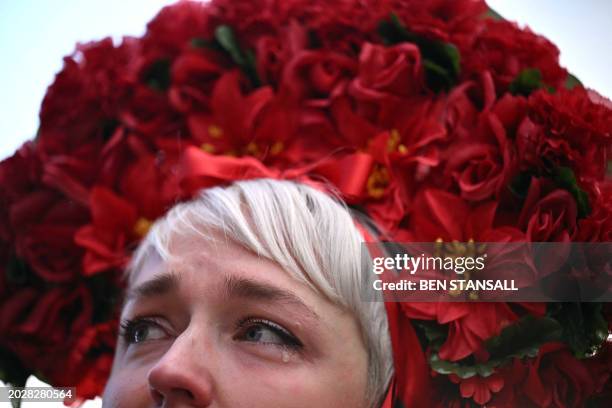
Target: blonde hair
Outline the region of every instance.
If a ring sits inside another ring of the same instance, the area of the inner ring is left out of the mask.
[[[370,407],[379,406],[393,374],[393,360],[386,312],[383,301],[365,301],[364,293],[369,290],[368,299],[376,298],[369,275],[362,273],[362,236],[354,224],[350,211],[342,201],[305,184],[269,179],[237,181],[230,186],[203,189],[193,200],[176,205],[160,220],[156,221],[135,253],[127,270],[127,278],[140,269],[149,252],[154,249],[166,262],[172,259],[170,241],[172,237],[191,234],[202,239],[211,239],[210,230],[220,231],[225,237],[257,255],[277,263],[293,277],[353,314],[358,322],[368,354],[368,383],[367,396]],[[366,262],[372,262],[368,255]]]

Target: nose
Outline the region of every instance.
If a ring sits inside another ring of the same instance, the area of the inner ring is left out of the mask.
[[[150,393],[157,406],[176,406],[209,407],[213,402],[214,383],[210,368],[204,355],[208,354],[204,343],[190,337],[185,332],[177,338],[166,352],[149,371],[148,378]]]

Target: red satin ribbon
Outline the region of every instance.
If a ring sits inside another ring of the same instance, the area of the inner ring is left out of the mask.
[[[400,302],[389,299],[385,303],[394,360],[394,375],[388,391],[381,408],[393,408],[396,401],[400,401],[403,407],[426,408],[431,407],[430,378],[430,369],[415,331],[409,318],[403,313]],[[361,225],[356,222],[356,226],[361,233],[366,243],[373,244],[368,246],[372,257],[384,256],[382,249],[377,248],[378,241]],[[385,280],[392,279],[384,274],[380,276]]]
[[[192,146],[185,149],[181,162],[181,186],[189,195],[202,188],[206,188],[227,182],[258,178],[267,178],[299,180],[308,184],[317,184],[311,176],[315,176],[326,179],[332,184],[348,199],[353,199],[364,195],[366,186],[374,161],[371,155],[360,152],[351,153],[341,157],[333,156],[323,158],[309,165],[283,170],[267,167],[258,160],[252,157],[235,157],[209,154],[198,148]]]

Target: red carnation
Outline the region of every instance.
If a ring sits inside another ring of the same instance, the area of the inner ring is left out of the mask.
[[[553,164],[569,166],[574,169],[579,179],[603,179],[606,171],[606,164],[611,154],[612,130],[612,116],[609,109],[604,105],[593,102],[585,90],[579,87],[569,90],[559,90],[553,94],[543,91],[535,92],[529,99],[529,120],[522,125],[517,136],[517,145],[524,162],[540,167],[543,159]]]
[[[81,145],[94,143],[98,152],[109,136],[119,115],[119,111],[128,95],[130,85],[133,79],[131,66],[136,56],[138,41],[126,39],[120,46],[114,46],[111,38],[78,46],[75,54],[64,59],[64,66],[49,89],[43,101],[40,114],[40,126],[37,142],[40,150],[49,154],[66,154],[76,151]]]
[[[462,61],[464,76],[469,77],[485,70],[491,71],[499,94],[505,92],[510,84],[519,74],[522,70],[535,68],[540,70],[543,82],[552,87],[561,88],[567,76],[567,71],[558,64],[559,51],[556,46],[544,37],[538,35],[527,29],[520,29],[515,23],[503,20],[486,19],[484,27],[469,48],[464,49]]]

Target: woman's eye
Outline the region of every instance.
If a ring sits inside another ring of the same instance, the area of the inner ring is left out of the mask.
[[[120,333],[126,344],[132,344],[141,343],[145,341],[162,339],[168,336],[165,331],[160,325],[154,321],[149,319],[139,318],[141,319],[127,320],[122,323]]]
[[[270,321],[259,319],[247,319],[240,322],[238,326],[238,332],[234,337],[235,340],[255,343],[276,345],[280,346],[297,348],[302,347],[302,343],[286,329],[279,325]]]

